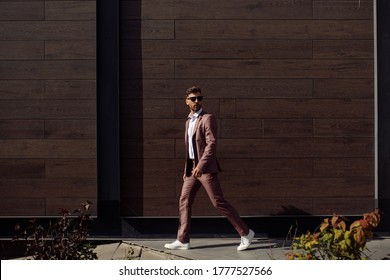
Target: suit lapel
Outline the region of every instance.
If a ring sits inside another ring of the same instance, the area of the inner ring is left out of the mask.
[[[195,134],[198,128],[202,118],[205,112],[202,110],[202,111],[199,115],[196,121],[193,131],[192,136]]]
[[[188,131],[190,119],[187,119],[185,126],[185,143],[188,143]]]

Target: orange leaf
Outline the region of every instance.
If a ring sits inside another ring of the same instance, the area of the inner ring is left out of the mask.
[[[359,222],[363,229],[367,229],[369,227],[369,223],[366,221],[368,220],[360,219]]]
[[[331,223],[334,228],[337,223],[339,219],[339,217],[337,216],[333,216],[331,220]]]
[[[326,229],[328,228],[329,224],[324,222],[323,222],[320,227],[320,231],[322,232]]]
[[[345,233],[346,229],[346,223],[343,221],[341,221],[340,223],[340,227]]]
[[[360,221],[357,221],[353,222],[350,226],[350,230],[352,230],[361,226]]]

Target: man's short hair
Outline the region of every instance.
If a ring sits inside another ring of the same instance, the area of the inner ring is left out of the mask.
[[[198,86],[193,86],[191,87],[186,90],[186,94],[187,96],[194,93],[201,93],[201,88]]]

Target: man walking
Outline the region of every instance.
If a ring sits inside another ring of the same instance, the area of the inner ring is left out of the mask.
[[[240,217],[236,210],[225,200],[218,178],[218,174],[221,170],[216,156],[217,132],[217,123],[214,115],[206,113],[202,108],[202,102],[201,87],[194,86],[186,90],[186,103],[190,110],[190,114],[186,123],[185,137],[186,151],[186,160],[183,178],[183,184],[179,204],[179,226],[176,241],[164,245],[166,249],[190,249],[190,233],[191,211],[194,200],[197,193],[201,186],[204,187],[214,207],[220,211],[229,221],[233,226],[241,237],[241,241],[237,249],[240,251],[247,249],[251,243],[255,233],[247,227]]]

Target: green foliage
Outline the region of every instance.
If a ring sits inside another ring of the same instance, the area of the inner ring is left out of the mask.
[[[366,248],[367,239],[373,238],[373,230],[379,225],[380,219],[379,209],[363,215],[363,219],[357,220],[351,223],[347,230],[346,218],[335,215],[331,218],[326,218],[314,233],[308,232],[294,239],[292,246],[292,251],[288,253],[288,259],[311,260],[354,260],[367,259],[367,256],[363,252]]]
[[[24,231],[19,224],[14,228],[18,231],[17,240],[22,238],[27,241],[26,254],[36,260],[90,260],[97,259],[97,255],[93,250],[97,247],[87,242],[88,232],[88,223],[93,220],[87,212],[91,204],[90,202],[85,202],[82,209],[77,209],[72,213],[66,209],[62,209],[60,213],[62,217],[52,222],[51,220],[46,230],[42,225],[38,224],[36,219],[30,220]]]

